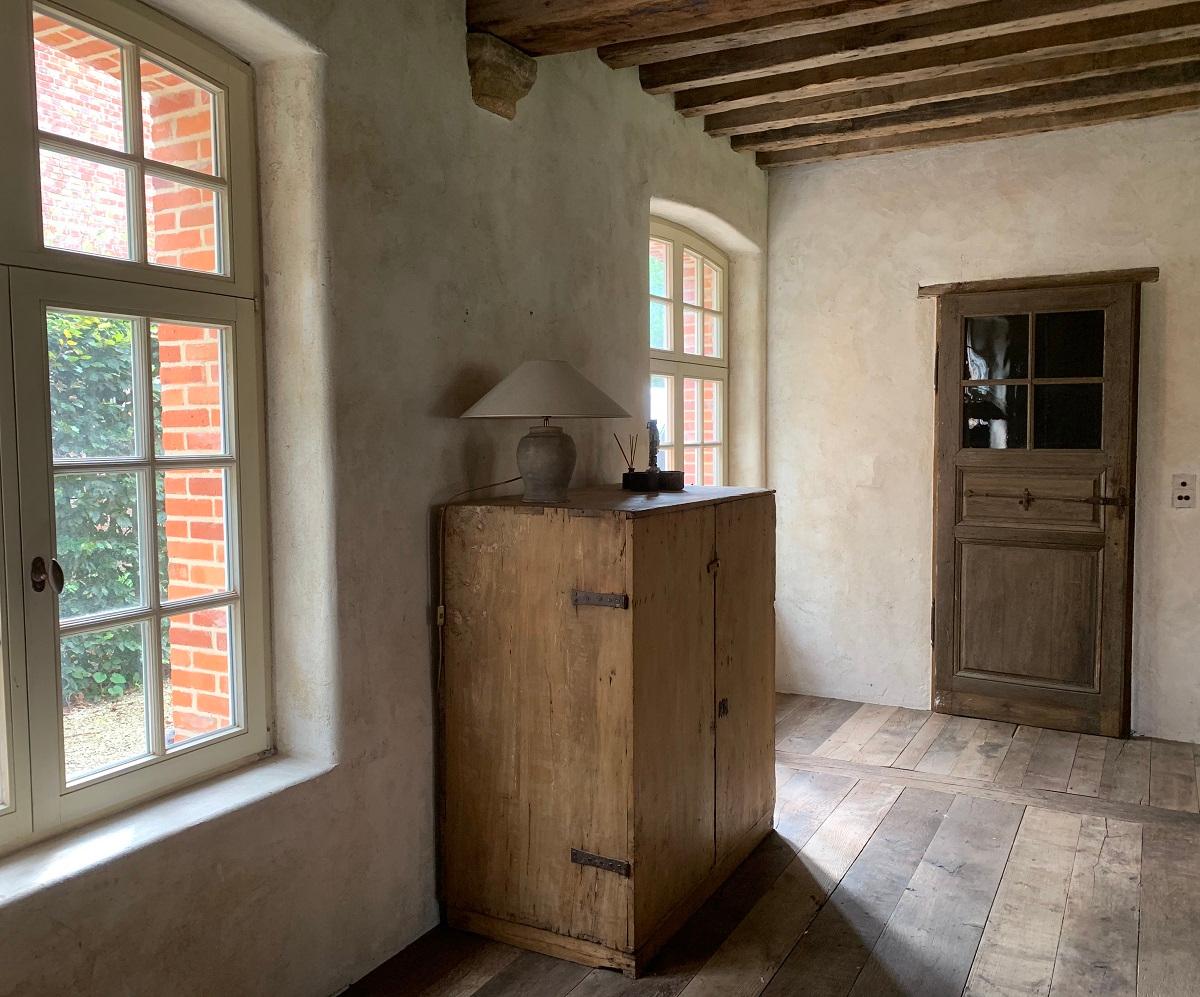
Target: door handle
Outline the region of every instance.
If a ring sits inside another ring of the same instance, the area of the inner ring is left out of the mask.
[[[31,561],[30,575],[31,586],[36,593],[44,591],[48,581],[55,593],[61,595],[65,585],[65,576],[62,568],[58,561],[52,558],[48,569],[45,559],[39,555]]]

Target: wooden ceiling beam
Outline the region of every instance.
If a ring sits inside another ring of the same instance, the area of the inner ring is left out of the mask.
[[[652,93],[673,92],[694,87],[756,79],[856,59],[905,53],[937,46],[993,40],[999,36],[1048,30],[1090,19],[1142,14],[1187,0],[988,0],[963,7],[923,13],[881,22],[737,48],[642,66],[639,73],[643,88]]]
[[[675,95],[676,108],[685,115],[711,114],[730,109],[928,79],[964,72],[1018,65],[1034,59],[1080,55],[1145,44],[1161,43],[1200,36],[1200,2],[1187,2],[1142,13],[1092,19],[1048,29],[1029,30],[965,43],[942,45],[893,54],[851,60],[768,77],[683,90]]]
[[[612,68],[625,68],[693,56],[793,37],[818,33],[935,11],[943,11],[980,2],[978,0],[826,0],[812,6],[744,20],[605,46],[599,49],[599,57]]]
[[[922,105],[908,109],[832,122],[801,125],[783,129],[735,137],[731,142],[736,150],[768,151],[811,147],[852,139],[895,135],[1054,111],[1062,111],[1200,90],[1200,61],[1104,77],[1038,86],[989,95]]]
[[[1144,45],[1058,58],[1042,59],[1010,66],[949,75],[888,86],[871,87],[825,96],[764,104],[711,114],[705,120],[706,131],[717,136],[733,136],[899,110],[941,100],[981,96],[1039,84],[1061,83],[1200,59],[1200,38],[1189,38],[1157,45]]]
[[[830,0],[466,0],[466,19],[469,30],[489,32],[531,55],[546,55],[585,50],[648,37],[698,29],[827,4]],[[856,0],[865,4],[879,4],[884,0]]]
[[[1023,117],[990,119],[985,121],[912,133],[846,140],[808,148],[763,152],[757,154],[758,164],[765,168],[813,164],[874,155],[1033,134],[1124,120],[1150,117],[1200,107],[1200,89],[1169,95],[1131,100],[1078,109],[1031,114]]]

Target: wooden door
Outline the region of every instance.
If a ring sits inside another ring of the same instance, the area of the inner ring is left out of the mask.
[[[1115,736],[1127,733],[1129,722],[1129,650],[1139,285],[1127,284],[949,294],[939,300],[935,518],[934,709],[943,712]]]
[[[716,506],[717,555],[715,688],[716,706],[716,850],[718,861],[741,843],[749,832],[774,810],[774,668],[775,512],[773,495],[764,495]]]

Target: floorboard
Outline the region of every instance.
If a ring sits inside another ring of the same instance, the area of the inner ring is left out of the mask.
[[[1149,793],[1151,806],[1194,813],[1198,810],[1195,757],[1192,744],[1156,740],[1151,743]]]
[[[1158,827],[1143,828],[1141,874],[1141,920],[1137,988],[1138,997],[1173,997],[1196,994],[1200,989],[1200,944],[1196,941],[1200,927],[1200,832],[1174,833]]]
[[[1150,743],[1142,741],[1111,741],[1107,746],[1100,795],[1102,799],[1144,806],[1149,804],[1150,754]]]
[[[902,753],[918,733],[931,715],[928,711],[898,708],[880,729],[865,745],[853,760],[864,764],[883,765],[891,765],[896,762]]]
[[[1015,724],[991,721],[981,721],[971,739],[966,745],[950,774],[964,778],[972,778],[990,782],[994,780],[1012,743],[1016,728]]]
[[[952,716],[947,721],[940,734],[914,768],[918,771],[936,774],[949,774],[954,768],[962,752],[974,735],[981,722],[977,719]]]
[[[1081,735],[1067,787],[1068,793],[1095,797],[1100,795],[1103,771],[1109,739],[1092,735]]]
[[[930,715],[909,744],[904,749],[893,764],[894,767],[905,769],[914,769],[929,748],[940,736],[942,731],[950,719],[946,714],[934,714]]]
[[[1018,727],[1004,760],[993,781],[998,785],[1016,787],[1022,784],[1034,750],[1040,737],[1041,729],[1023,725]]]
[[[789,750],[805,753],[811,753],[828,739],[838,728],[858,710],[861,704],[848,701],[831,699],[816,699],[810,708],[800,707],[777,726],[776,738],[779,745],[787,745]]]
[[[852,760],[884,725],[897,708],[868,704],[864,704],[823,743],[813,753],[820,756]]]
[[[1065,792],[1069,781],[1079,740],[1079,734],[1052,730],[1043,730],[1034,748],[1021,785],[1026,788]]]

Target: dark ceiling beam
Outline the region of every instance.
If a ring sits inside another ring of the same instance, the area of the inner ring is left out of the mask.
[[[858,59],[761,78],[683,90],[675,95],[676,108],[685,115],[710,114],[736,108],[929,79],[956,73],[1017,65],[1034,59],[1088,54],[1141,44],[1161,43],[1200,36],[1200,2],[1188,2],[1142,13],[1100,18],[1049,28],[1006,34],[981,40]]]
[[[599,49],[599,57],[612,68],[622,68],[704,54],[722,50],[833,30],[934,11],[943,11],[979,2],[979,0],[826,0],[813,6],[708,27],[605,46]]]
[[[867,57],[899,54],[938,46],[993,40],[1004,35],[1047,30],[1091,19],[1123,15],[1141,15],[1171,3],[1183,3],[1187,0],[990,0],[948,10],[932,11],[870,24],[709,53],[640,67],[641,85],[651,93],[671,92],[695,87],[748,80]]]
[[[1200,59],[1200,38],[1190,38],[1162,44],[1144,45],[1059,58],[1040,59],[1011,66],[960,73],[888,86],[877,86],[830,95],[756,105],[709,115],[705,120],[706,131],[716,136],[734,136],[799,125],[832,121],[912,107],[935,101],[986,95],[1039,84],[1060,83]]]
[[[931,129],[919,132],[845,140],[812,147],[757,153],[757,163],[764,168],[813,164],[880,154],[914,150],[1007,137],[1012,137],[1138,118],[1145,118],[1200,107],[1200,89],[1163,96],[1137,99],[1072,110],[1038,113],[1012,118],[997,118],[971,124]]]
[[[838,121],[810,124],[734,137],[732,144],[736,150],[765,151],[812,147],[839,141],[909,133],[1055,111],[1062,111],[1200,90],[1200,61],[1064,83],[1055,83],[984,96],[939,102],[896,111]]]
[[[469,30],[489,32],[531,55],[546,55],[591,49],[653,36],[688,31],[827,4],[830,0],[466,0],[466,19]],[[886,0],[855,0],[865,5],[878,5]]]

